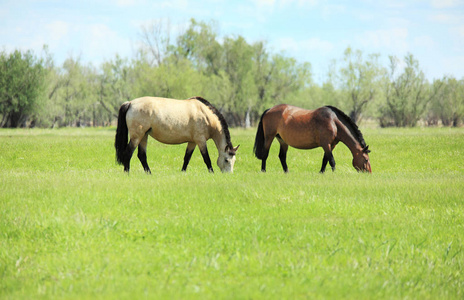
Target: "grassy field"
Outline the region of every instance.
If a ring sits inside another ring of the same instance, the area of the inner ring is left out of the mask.
[[[138,160],[134,155],[130,176],[123,173],[123,167],[115,164],[114,129],[0,130],[0,299],[96,298],[235,299],[353,298],[358,299],[464,299],[464,128],[406,129],[361,129],[371,150],[372,175],[358,173],[351,167],[351,154],[342,143],[335,149],[336,173],[319,174],[322,158],[322,149],[307,151],[290,149],[288,155],[289,175],[281,172],[277,142],[272,147],[266,174],[260,172],[260,162],[251,155],[255,130],[231,130],[233,145],[240,144],[234,174],[221,174],[214,164],[215,174],[209,174],[197,148],[186,173],[180,172],[186,145],[168,146],[149,139],[147,160],[154,174],[146,176]],[[217,152],[213,143],[208,143],[212,161],[216,162]]]

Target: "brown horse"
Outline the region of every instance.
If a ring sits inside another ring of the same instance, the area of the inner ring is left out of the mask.
[[[217,163],[222,172],[233,172],[236,152],[239,146],[233,148],[227,123],[220,112],[206,100],[200,97],[195,97],[185,100],[150,97],[144,97],[123,103],[119,111],[117,130],[115,138],[116,158],[118,163],[124,165],[124,171],[129,172],[131,158],[134,151],[138,146],[138,157],[145,171],[151,174],[146,155],[147,141],[149,135],[160,142],[167,144],[175,144],[188,143],[184,158],[182,171],[186,171],[189,162],[195,148],[198,145],[204,161],[209,171],[213,173],[213,170],[207,148],[207,140],[213,139],[218,150],[219,157]],[[131,139],[128,144],[128,133]]]
[[[335,168],[335,161],[332,152],[338,142],[344,143],[350,150],[353,156],[352,164],[356,170],[371,172],[371,167],[368,154],[370,151],[364,140],[362,135],[357,126],[347,115],[335,107],[329,106],[322,107],[315,110],[307,110],[297,107],[285,104],[281,104],[267,110],[262,114],[255,139],[254,150],[256,157],[262,161],[261,171],[266,172],[266,161],[272,141],[276,137],[280,144],[280,149],[279,156],[284,172],[288,172],[286,160],[287,151],[289,146],[300,149],[312,149],[318,147],[322,147],[324,151],[324,155],[320,172],[324,172],[328,161],[334,172]]]

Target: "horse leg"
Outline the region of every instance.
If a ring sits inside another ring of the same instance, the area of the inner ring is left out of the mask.
[[[147,146],[148,134],[145,134],[145,135],[140,142],[138,146],[138,157],[144,169],[144,170],[147,174],[151,174],[151,171],[147,163],[147,159],[146,152]]]
[[[286,161],[287,154],[288,148],[288,144],[285,143],[282,139],[278,138],[277,138],[280,144],[279,158],[281,162],[283,170],[286,174],[288,171],[288,167]]]
[[[264,151],[263,156],[261,170],[262,172],[266,172],[266,161],[268,156],[268,152],[269,151],[265,152]]]
[[[336,144],[337,143],[329,143],[325,145],[327,146],[322,146],[324,150],[324,155],[322,165],[320,172],[320,173],[324,173],[327,165],[327,163],[329,163],[332,169],[332,171],[335,171],[335,161],[333,156],[332,151]]]
[[[274,137],[275,136],[268,137],[270,136],[265,136],[265,140],[263,152],[262,165],[261,170],[262,172],[266,172],[266,161],[268,157],[271,144],[272,144]]]
[[[329,163],[332,169],[332,171],[335,171],[335,162],[334,157],[332,153],[333,152],[330,152],[329,159]]]
[[[209,172],[214,173],[211,162],[208,152],[206,142],[203,143],[198,145],[204,161],[209,171]]]
[[[191,143],[189,142],[187,146],[184,158],[184,165],[183,163],[182,171],[186,171],[188,165],[192,155],[196,146],[196,144],[195,143]],[[210,163],[211,165],[211,162]]]
[[[332,171],[335,171],[335,162],[333,154],[333,151],[338,142],[339,141],[334,141],[331,145],[331,150],[329,158],[329,163],[332,169]]]
[[[332,171],[335,171],[335,161],[333,155],[331,151],[326,151],[324,155],[322,165],[320,172],[320,173],[324,173],[327,163],[329,163],[332,169]]]
[[[124,162],[123,160],[124,170],[125,172],[129,172],[130,168],[130,161],[133,153],[136,147],[137,147],[131,139],[128,144],[125,151],[124,156]]]
[[[328,156],[325,152],[324,154],[322,164],[322,166],[320,172],[320,173],[324,173],[326,168],[326,166],[328,162]]]
[[[130,125],[129,127],[130,139],[130,140],[124,154],[124,170],[125,172],[129,172],[130,168],[130,161],[134,151],[138,147],[141,142],[145,141],[145,147],[142,143],[142,147],[144,151],[140,152],[141,151],[139,148],[139,152],[138,156],[141,161],[145,155],[145,161],[146,163],[146,147],[147,135],[148,131],[132,130]],[[144,168],[146,172],[147,170],[145,169],[145,165]],[[145,152],[144,156],[143,152]],[[142,164],[143,166],[143,161]],[[147,167],[148,169],[148,164]]]
[[[329,163],[332,169],[332,171],[335,171],[335,161],[332,152],[326,152],[324,155],[322,165],[320,172],[320,173],[324,173],[326,168],[327,163]]]

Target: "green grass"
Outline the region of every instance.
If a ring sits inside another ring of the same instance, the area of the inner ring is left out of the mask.
[[[260,162],[251,155],[255,130],[231,130],[233,145],[240,144],[234,174],[221,174],[214,164],[215,174],[208,173],[197,148],[186,173],[180,172],[186,145],[170,146],[148,140],[148,162],[154,174],[147,176],[135,155],[130,175],[124,174],[123,167],[115,164],[114,129],[0,130],[0,299],[98,298],[235,299],[330,298],[383,299],[402,298],[425,299],[462,299],[464,295],[464,129],[362,129],[371,150],[372,175],[358,174],[351,165],[351,154],[342,143],[334,151],[337,168],[335,173],[318,174],[322,160],[322,149],[305,151],[290,149],[288,155],[289,174],[283,174],[278,157],[277,143],[272,147],[266,174],[260,172]],[[209,143],[210,157],[214,163],[218,155],[213,143]]]

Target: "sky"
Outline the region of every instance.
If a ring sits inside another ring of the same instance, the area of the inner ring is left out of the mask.
[[[265,40],[270,51],[294,58],[298,61],[311,63],[314,79],[321,82],[325,80],[332,60],[341,60],[347,47],[361,51],[366,57],[370,54],[380,54],[382,66],[388,67],[388,57],[392,55],[401,58],[410,53],[419,61],[420,67],[429,80],[452,76],[459,79],[464,79],[464,0],[389,0],[385,1],[363,0],[346,1],[302,0],[203,0],[199,1],[185,0],[100,0],[66,1],[0,0],[0,51],[10,52],[16,49],[24,51],[31,49],[37,56],[42,53],[43,45],[47,45],[57,65],[61,65],[69,57],[79,58],[83,63],[91,63],[98,67],[103,62],[113,59],[117,53],[121,57],[133,58],[140,44],[142,28],[154,22],[169,24],[171,40],[186,30],[191,18],[211,24],[221,38],[241,35],[250,43]]]

